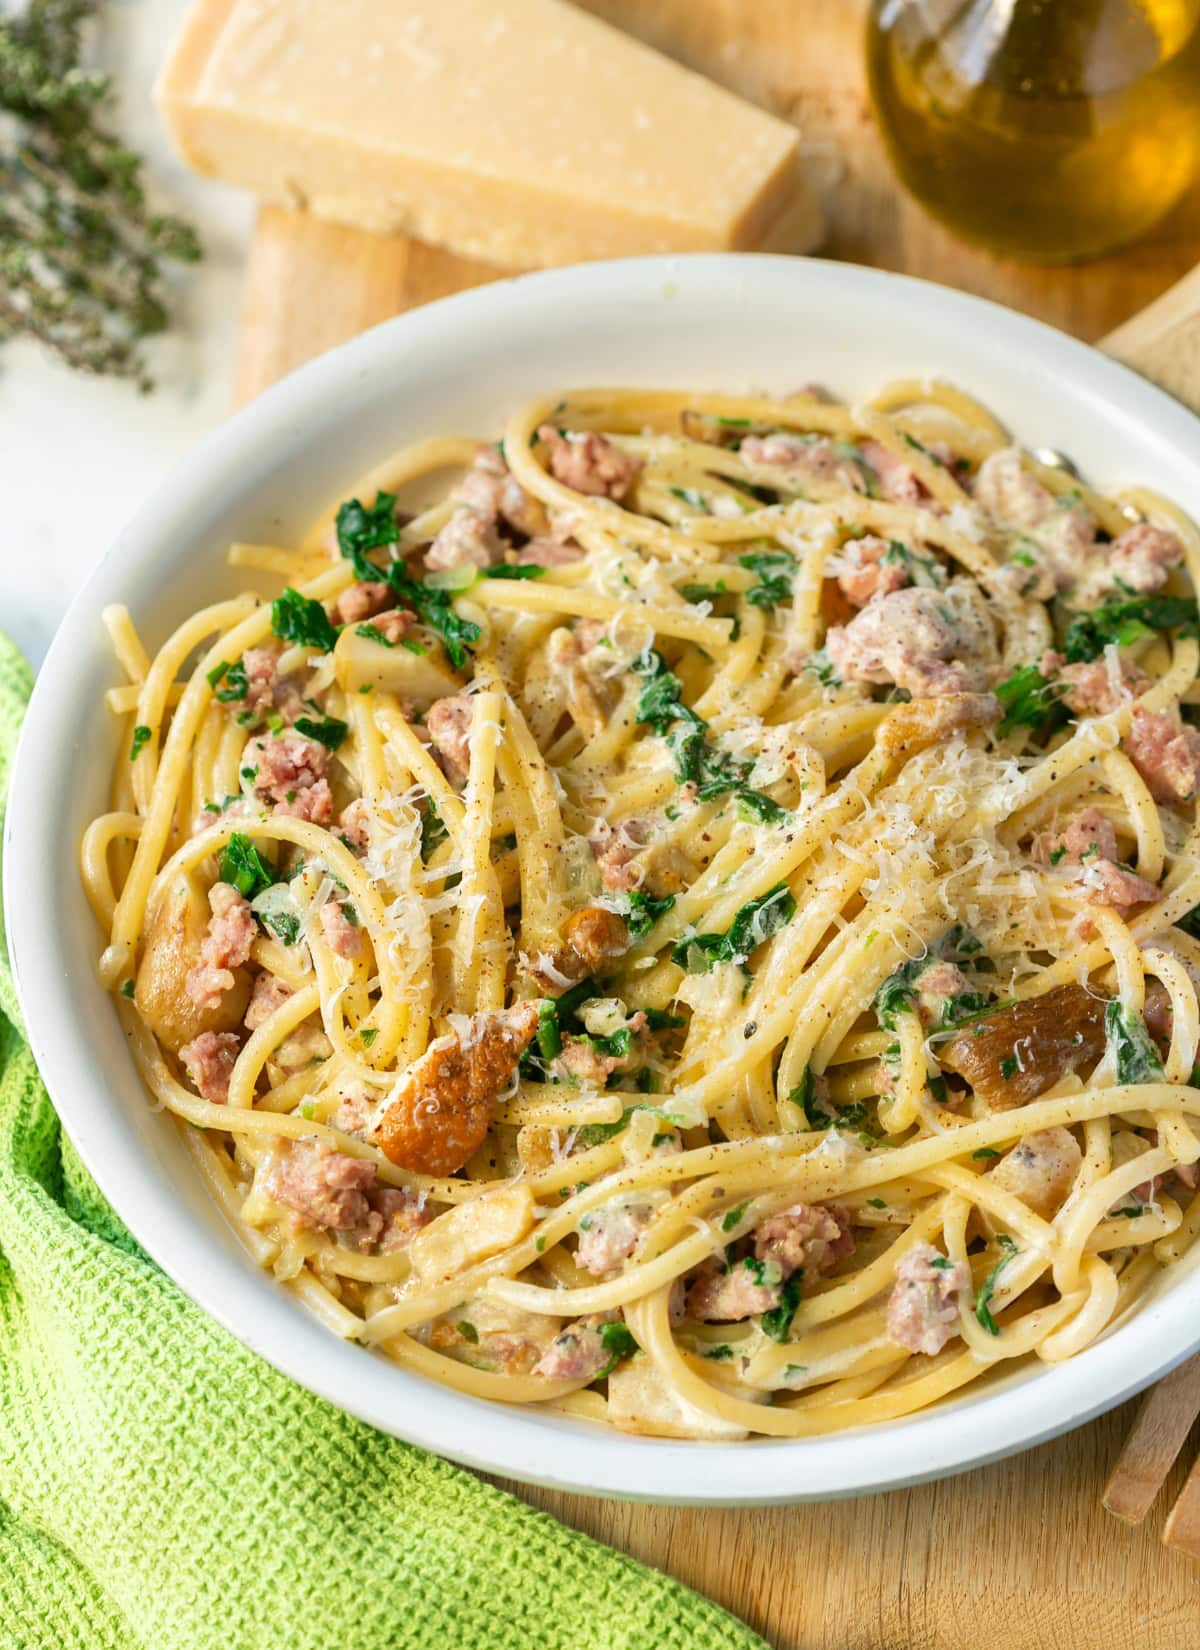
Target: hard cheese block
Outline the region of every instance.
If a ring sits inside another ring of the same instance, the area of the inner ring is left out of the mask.
[[[191,165],[270,199],[374,230],[400,231],[488,262],[521,268],[638,253],[714,249],[806,250],[819,237],[820,209],[799,165],[797,133],[787,126],[561,0],[197,0],[164,67],[156,93],[177,146]]]

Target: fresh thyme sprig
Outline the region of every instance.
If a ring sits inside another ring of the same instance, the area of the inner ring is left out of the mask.
[[[201,253],[195,232],[182,220],[149,212],[140,179],[142,160],[102,124],[102,114],[110,92],[109,78],[82,67],[83,31],[99,0],[29,0],[17,13],[0,15],[0,341],[24,335],[36,338],[76,370],[132,379],[143,391],[151,387],[139,346],[142,339],[165,328],[168,317],[161,290],[161,260],[194,261]]]

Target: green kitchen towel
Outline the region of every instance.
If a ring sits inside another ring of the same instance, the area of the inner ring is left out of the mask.
[[[708,1601],[440,1460],[370,1429],[290,1383],[209,1320],[142,1252],[105,1202],[64,1135],[24,1042],[0,927],[0,1647],[19,1650],[474,1650],[765,1650],[762,1640]],[[11,645],[0,637],[0,811],[31,673]]]

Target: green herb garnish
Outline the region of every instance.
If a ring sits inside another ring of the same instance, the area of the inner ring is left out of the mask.
[[[613,1371],[618,1363],[630,1357],[639,1350],[638,1344],[625,1324],[619,1321],[609,1321],[600,1326],[600,1338],[603,1349],[608,1356],[608,1361],[593,1379],[604,1379]]]
[[[675,902],[675,895],[667,895],[657,898],[639,890],[633,890],[624,895],[622,913],[631,937],[636,940],[642,938],[655,924],[664,915],[672,908]]]
[[[152,737],[152,729],[146,725],[139,724],[134,727],[132,735],[129,756],[130,762],[135,761]]]
[[[321,602],[308,597],[289,586],[271,603],[271,629],[276,636],[292,644],[316,647],[322,653],[331,651],[336,642],[338,633]]]
[[[1062,651],[1068,662],[1085,662],[1097,658],[1109,644],[1127,646],[1167,629],[1180,629],[1184,635],[1196,635],[1200,629],[1200,619],[1195,598],[1160,595],[1145,595],[1109,600],[1088,611],[1076,614],[1068,624]]]
[[[690,973],[706,972],[718,963],[744,961],[756,947],[769,939],[790,921],[796,909],[795,899],[785,883],[778,883],[759,898],[748,902],[739,909],[725,934],[703,933],[683,938],[672,949],[672,961]]]
[[[1005,736],[1021,725],[1036,730],[1052,731],[1068,719],[1067,707],[1061,702],[1065,685],[1047,679],[1035,665],[1024,665],[995,687],[994,691],[1004,712],[997,729],[1001,736]]]
[[[296,719],[294,726],[297,732],[324,745],[331,750],[337,750],[348,734],[348,724],[343,720],[331,717],[315,718],[301,717]]]
[[[1117,997],[1109,1001],[1105,1013],[1106,1048],[1114,1055],[1117,1084],[1136,1084],[1162,1080],[1163,1065],[1155,1045],[1141,1017],[1128,1011]]]
[[[340,554],[352,562],[356,576],[362,582],[378,582],[387,575],[367,557],[368,550],[396,543],[399,532],[396,514],[396,497],[392,494],[380,491],[376,495],[374,505],[367,507],[354,497],[339,506],[336,517],[336,533]]]
[[[1002,1252],[1001,1257],[986,1277],[980,1289],[975,1306],[975,1315],[982,1328],[991,1335],[998,1336],[1000,1331],[990,1308],[998,1280],[1005,1267],[1015,1258],[1019,1251],[1013,1239],[1006,1234],[999,1234],[996,1241]]]
[[[273,869],[262,857],[253,842],[245,836],[236,832],[219,855],[219,875],[221,880],[230,884],[246,899],[251,899],[278,880]]]
[[[779,1344],[787,1341],[793,1318],[801,1299],[803,1274],[802,1269],[793,1273],[782,1285],[780,1305],[761,1314],[760,1324],[764,1333]]]
[[[785,551],[747,553],[738,557],[739,565],[756,573],[759,581],[745,592],[745,599],[749,604],[769,610],[791,598],[796,565],[795,557]]]

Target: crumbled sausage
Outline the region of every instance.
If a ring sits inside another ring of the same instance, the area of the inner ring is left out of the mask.
[[[280,977],[264,969],[255,976],[250,1001],[247,1007],[243,1022],[248,1030],[255,1031],[285,1002],[293,995],[292,987]]]
[[[842,547],[839,558],[841,569],[837,576],[837,584],[854,608],[863,608],[873,597],[886,595],[905,587],[911,583],[909,572],[902,558],[890,554],[890,542],[874,534],[847,540]]]
[[[543,424],[538,431],[538,437],[549,448],[549,468],[554,478],[579,493],[607,498],[620,502],[625,498],[642,466],[640,459],[623,451],[604,436],[595,431],[569,431],[561,434],[554,426]]]
[[[582,1216],[579,1241],[575,1258],[578,1266],[596,1276],[604,1276],[619,1266],[632,1252],[654,1213],[652,1205],[634,1198],[617,1197]]]
[[[180,1049],[178,1057],[202,1098],[216,1104],[223,1104],[227,1101],[230,1078],[240,1050],[239,1040],[236,1033],[205,1031]]]
[[[1159,891],[1155,885],[1119,864],[1115,830],[1110,821],[1096,808],[1088,808],[1075,816],[1062,832],[1040,832],[1033,840],[1031,850],[1035,861],[1067,871],[1087,886],[1090,898],[1095,902],[1121,908],[1159,899]]]
[[[237,983],[234,971],[247,963],[257,930],[249,904],[231,885],[218,880],[209,891],[208,898],[212,913],[196,964],[187,975],[185,989],[192,1002],[202,1009],[214,1008]]]
[[[951,1264],[946,1256],[927,1243],[920,1243],[906,1254],[897,1267],[896,1280],[887,1305],[887,1332],[893,1341],[915,1353],[935,1356],[958,1331],[960,1295],[970,1288],[970,1272],[964,1262]]]
[[[341,594],[333,605],[331,616],[335,624],[344,625],[360,623],[382,613],[386,609],[394,607],[397,597],[390,584],[385,581],[361,581],[353,584]]]
[[[583,547],[570,540],[563,541],[550,536],[539,536],[528,541],[517,553],[516,562],[517,566],[534,566],[549,569],[576,563],[587,553]]]
[[[358,958],[362,947],[362,935],[360,927],[350,921],[345,903],[329,900],[321,906],[319,916],[322,933],[327,945],[339,957],[350,960]]]
[[[276,1202],[294,1212],[305,1226],[345,1231],[363,1227],[371,1212],[366,1193],[376,1185],[376,1165],[337,1151],[322,1141],[283,1141],[275,1148],[263,1179],[263,1190]]]
[[[892,502],[914,505],[924,504],[932,496],[909,464],[881,443],[872,439],[861,443],[862,453],[876,475],[882,497]],[[947,466],[953,463],[954,456],[944,444],[935,442],[927,444],[926,452]]]
[[[584,1384],[596,1379],[613,1359],[603,1342],[602,1325],[615,1319],[615,1314],[594,1314],[569,1324],[559,1333],[533,1369],[533,1374],[553,1380],[578,1382]]]
[[[264,800],[274,803],[274,812],[324,824],[333,818],[333,798],[326,777],[331,753],[327,747],[292,730],[255,738],[248,747],[246,763],[257,768],[254,780],[255,793]]]
[[[1044,677],[1066,684],[1063,700],[1076,715],[1106,715],[1142,693],[1150,686],[1150,677],[1129,659],[1119,658],[1115,669],[1111,668],[1107,657],[1092,661],[1063,665],[1059,654],[1049,653],[1043,657],[1040,668]]]
[[[866,493],[867,483],[863,467],[838,451],[830,439],[777,432],[769,435],[747,435],[740,445],[739,454],[749,464],[786,470],[792,476],[820,482],[833,482],[860,493]]]
[[[1184,559],[1184,546],[1176,534],[1146,522],[1140,522],[1125,530],[1111,544],[1097,546],[1097,563],[1077,590],[1077,600],[1085,607],[1116,592],[1154,593],[1163,587],[1171,570]]]
[[[690,1315],[700,1321],[740,1321],[777,1308],[782,1300],[780,1268],[776,1265],[772,1274],[767,1266],[748,1260],[736,1262],[725,1272],[710,1267],[702,1270],[687,1292],[687,1309]]]
[[[466,780],[469,770],[469,739],[474,713],[473,701],[468,695],[460,694],[436,700],[430,707],[426,715],[426,726],[441,765],[452,783],[461,784]]]
[[[755,1230],[754,1251],[759,1261],[775,1261],[786,1278],[801,1269],[816,1275],[830,1273],[854,1252],[855,1242],[846,1210],[836,1205],[815,1205],[799,1203],[766,1218]]]
[[[976,690],[987,686],[986,670],[981,670],[981,637],[976,634],[975,617],[963,598],[966,586],[960,582],[943,593],[926,588],[908,588],[872,600],[847,626],[829,630],[824,641],[830,662],[842,680],[898,685],[916,698]]]
[[[1126,751],[1156,801],[1170,803],[1192,798],[1200,785],[1200,731],[1182,722],[1177,710],[1146,711],[1139,705],[1134,708],[1130,729],[1123,742]]]

